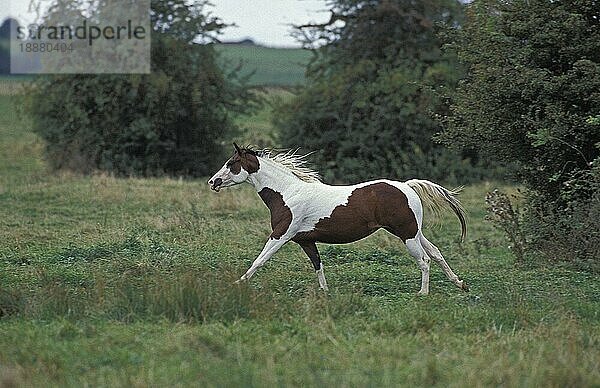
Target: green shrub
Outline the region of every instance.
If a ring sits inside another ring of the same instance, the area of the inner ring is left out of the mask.
[[[502,230],[508,238],[511,244],[510,247],[516,259],[519,263],[524,261],[524,257],[526,241],[521,223],[522,213],[519,208],[513,205],[513,202],[507,194],[497,189],[486,194],[487,214],[486,219],[494,224],[494,226]]]
[[[245,110],[253,98],[243,84],[235,80],[235,71],[229,78],[217,64],[217,54],[212,44],[198,44],[191,42],[200,35],[207,41],[211,33],[216,33],[224,26],[219,20],[204,13],[205,1],[190,3],[179,0],[174,2],[152,1],[151,75],[58,75],[39,78],[30,89],[27,103],[28,111],[32,118],[34,130],[45,140],[48,160],[53,167],[70,169],[87,173],[98,169],[121,175],[153,175],[170,174],[200,176],[210,174],[222,159],[224,140],[229,140],[235,131],[230,112]]]
[[[494,162],[508,166],[530,191],[527,218],[533,247],[541,249],[554,259],[561,256],[586,261],[597,261],[600,238],[597,232],[600,152],[600,127],[598,123],[600,108],[600,33],[597,4],[593,1],[515,1],[483,0],[471,3],[468,7],[466,23],[456,31],[454,48],[468,69],[468,76],[462,81],[454,99],[447,129],[441,138],[448,144],[477,151]]]
[[[526,216],[527,222],[525,226],[529,235],[534,237],[534,248],[546,253],[549,258],[555,261],[567,260],[580,269],[585,269],[600,272],[600,157],[595,162],[596,167],[591,171],[581,172],[575,177],[565,182],[565,187],[561,192],[560,202],[566,201],[566,205],[558,206],[557,201],[553,202],[547,201],[545,196],[537,192],[531,195],[530,202]]]
[[[340,0],[331,2],[333,18],[326,26],[309,26],[302,29],[309,38],[307,43],[322,42],[327,43],[315,51],[317,58],[308,68],[309,82],[296,99],[278,110],[275,123],[281,130],[281,142],[290,147],[301,147],[315,152],[314,159],[326,178],[333,180],[355,181],[375,177],[394,177],[399,178],[422,177],[438,180],[451,181],[480,178],[484,171],[473,167],[477,162],[475,154],[448,151],[432,141],[432,136],[440,129],[434,113],[444,113],[443,90],[453,88],[461,73],[454,58],[440,51],[441,42],[437,35],[438,24],[453,23],[460,19],[461,7],[457,1],[373,1]]]

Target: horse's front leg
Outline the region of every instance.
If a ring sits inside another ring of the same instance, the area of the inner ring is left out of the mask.
[[[250,279],[259,268],[290,239],[280,238],[281,239],[270,238],[265,245],[263,249],[259,255],[254,261],[250,268],[246,272],[238,281],[242,281]]]

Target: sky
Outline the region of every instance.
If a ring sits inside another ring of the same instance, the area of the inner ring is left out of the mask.
[[[294,38],[290,36],[291,24],[302,24],[310,22],[322,22],[328,20],[329,16],[326,7],[326,0],[211,0],[214,6],[210,8],[211,12],[228,24],[233,24],[237,26],[226,28],[220,38],[222,40],[239,40],[245,38],[251,38],[260,44],[277,47],[299,47],[300,45]],[[0,24],[7,16],[12,16],[22,20],[27,18],[28,5],[32,2],[39,2],[40,0],[0,0]],[[49,0],[41,0],[43,4]]]
[[[329,14],[326,10],[325,0],[213,0],[214,8],[214,14],[228,23],[234,22],[238,27],[227,28],[222,38],[228,40],[250,37],[259,43],[271,46],[300,46],[290,35],[290,24],[304,24],[312,21],[321,22],[329,20]]]

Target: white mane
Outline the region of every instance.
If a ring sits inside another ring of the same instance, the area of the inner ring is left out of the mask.
[[[296,154],[297,150],[289,150],[277,153],[269,149],[266,149],[257,151],[258,157],[264,158],[273,162],[290,171],[297,177],[303,181],[311,183],[314,182],[321,182],[321,178],[318,172],[311,169],[306,166],[307,161],[306,158],[311,154],[302,155]]]

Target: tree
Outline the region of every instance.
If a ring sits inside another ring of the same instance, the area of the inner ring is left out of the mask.
[[[432,137],[440,128],[432,113],[444,113],[445,103],[434,90],[452,88],[461,75],[453,57],[443,53],[437,33],[441,24],[457,24],[461,14],[461,3],[453,0],[438,1],[378,0],[330,0],[331,19],[325,24],[299,26],[299,33],[306,46],[314,50],[316,56],[308,69],[308,84],[290,104],[280,107],[275,124],[281,128],[281,141],[288,146],[317,151],[314,157],[327,178],[353,181],[381,176],[394,177],[426,176],[431,179],[450,179],[473,174],[472,164],[457,153],[451,153],[432,141]]]
[[[31,89],[27,105],[33,119],[34,130],[45,140],[48,158],[52,166],[86,172],[102,170],[121,175],[150,175],[171,174],[197,176],[208,175],[224,157],[223,141],[228,140],[236,131],[231,119],[232,112],[241,112],[248,108],[253,100],[251,93],[232,71],[229,76],[217,65],[217,54],[212,44],[216,36],[225,25],[206,10],[207,1],[152,1],[151,21],[152,25],[151,74],[133,75],[64,75],[39,78]]]
[[[452,106],[446,129],[441,137],[449,146],[473,148],[498,164],[511,165],[515,174],[530,190],[528,219],[532,227],[530,234],[539,247],[551,251],[562,245],[570,256],[596,257],[600,255],[600,238],[597,221],[600,217],[600,9],[595,0],[548,1],[544,0],[480,0],[468,5],[466,23],[456,31],[453,47],[468,70],[468,75],[461,83]]]

